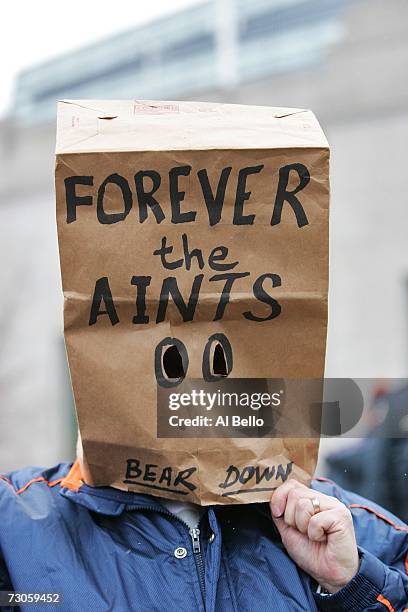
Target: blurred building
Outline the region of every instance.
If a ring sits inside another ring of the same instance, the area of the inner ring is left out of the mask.
[[[199,4],[183,12],[140,28],[134,29],[31,69],[18,76],[13,115],[26,124],[36,124],[54,119],[56,99],[67,98],[104,98],[109,91],[111,98],[123,98],[157,99],[192,96],[244,82],[302,69],[320,62],[326,55],[331,46],[339,40],[344,30],[341,17],[347,0],[250,0],[223,0]]]
[[[408,40],[406,36],[408,5],[404,0],[227,0],[201,3],[183,12],[124,33],[26,70],[18,76],[10,115],[0,125],[1,268],[2,294],[0,305],[0,470],[31,463],[46,464],[71,457],[75,429],[62,335],[62,305],[54,211],[53,168],[56,99],[64,98],[196,99],[310,108],[317,114],[332,145],[332,179],[330,315],[327,376],[376,377],[405,376],[407,367],[407,275],[408,269],[405,149],[408,132]]]

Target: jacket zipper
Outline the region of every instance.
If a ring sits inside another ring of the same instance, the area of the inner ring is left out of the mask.
[[[192,539],[193,551],[196,563],[200,586],[201,591],[204,604],[205,606],[205,569],[204,562],[201,549],[200,540],[200,528],[191,528],[189,531]]]
[[[199,580],[199,584],[203,602],[203,607],[205,612],[205,569],[200,540],[200,528],[192,528],[184,521],[165,509],[159,509],[155,506],[151,506],[142,507],[129,505],[127,508],[128,511],[139,509],[155,512],[169,517],[183,524],[188,530],[192,541],[194,557],[196,561],[196,566]]]

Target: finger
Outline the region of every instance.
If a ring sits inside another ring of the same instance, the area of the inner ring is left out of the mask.
[[[295,505],[295,509],[293,519],[293,525],[301,532],[306,534],[307,532],[309,522],[312,517],[317,513],[315,508],[314,499],[319,502],[320,509],[318,512],[323,512],[331,509],[335,509],[344,506],[334,498],[321,494],[317,496],[314,491],[310,491],[311,495],[298,499]]]
[[[310,540],[320,542],[326,540],[327,536],[336,532],[346,531],[348,527],[352,527],[352,519],[351,514],[345,506],[342,504],[340,506],[318,513],[311,517],[308,524],[307,534]]]
[[[272,517],[274,523],[278,530],[278,531],[282,538],[283,538],[284,533],[290,528],[285,524],[285,522],[283,518]]]
[[[340,506],[345,507],[340,501],[333,497],[324,494],[309,488],[295,480],[291,479],[280,486],[273,494],[271,501],[271,514],[275,517],[285,516],[285,520],[291,525],[295,526],[295,506],[296,500],[303,498],[312,499],[316,498],[319,502],[321,511]],[[315,512],[311,503],[311,513]],[[287,509],[288,503],[290,507]]]
[[[317,499],[320,507],[320,511],[324,511],[342,505],[339,501],[333,498],[304,487],[292,487],[287,496],[286,505],[284,513],[284,519],[287,524],[298,529],[298,521],[303,533],[307,527],[308,521],[316,512],[314,505],[311,500]]]
[[[307,534],[309,522],[312,517],[315,513],[313,505],[310,498],[303,497],[298,500],[295,507],[294,518],[294,525],[297,529],[299,531],[304,534]]]
[[[295,488],[301,488],[306,491],[308,491],[308,488],[295,480],[292,479],[279,486],[273,494],[271,501],[271,512],[274,517],[279,517],[283,515],[285,511],[288,496],[291,490]]]
[[[299,502],[301,498],[300,495],[305,494],[299,487],[294,487],[288,492],[285,509],[283,517],[286,524],[292,527],[296,527],[295,517],[296,513],[296,509]]]
[[[306,522],[306,529],[307,527],[307,523],[311,516],[315,513],[315,509],[311,499],[318,499],[321,510],[326,509],[330,501],[326,502],[323,498],[318,498],[312,490],[306,488],[294,487],[288,493],[284,515],[285,522],[289,525],[297,528],[297,516],[299,516],[302,525]]]
[[[295,547],[303,546],[307,545],[308,538],[307,534],[301,534],[297,529],[287,525],[286,524],[283,518],[278,518],[272,517],[274,523],[280,535],[283,545],[291,550]]]
[[[307,537],[307,535],[301,536],[298,531],[294,528],[286,524],[283,518],[278,518],[272,517],[274,523],[280,535],[282,542],[286,547],[290,542],[294,537],[297,542],[300,537]]]

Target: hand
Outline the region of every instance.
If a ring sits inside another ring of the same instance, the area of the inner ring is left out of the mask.
[[[351,513],[345,505],[333,497],[315,491],[292,479],[277,488],[273,494],[271,502],[271,511],[274,522],[281,536],[282,542],[293,561],[330,593],[335,593],[348,583],[358,571],[359,559]],[[315,513],[311,499],[317,499],[320,504],[320,512]]]

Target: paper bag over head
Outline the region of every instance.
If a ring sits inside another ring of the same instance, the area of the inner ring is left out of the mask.
[[[65,340],[84,453],[94,486],[109,485],[126,490],[209,505],[268,501],[275,488],[291,476],[307,482],[315,468],[320,437],[300,435],[281,424],[314,419],[305,395],[298,392],[296,401],[280,402],[283,391],[280,384],[267,396],[273,381],[322,379],[324,372],[327,319],[328,266],[329,147],[315,116],[308,110],[191,102],[111,101],[63,101],[59,103],[56,156],[57,217],[64,305]],[[249,396],[237,409],[224,406],[222,418],[216,410],[224,391],[232,395]],[[249,402],[263,395],[272,399],[266,412]],[[270,420],[260,426],[264,412]]]

